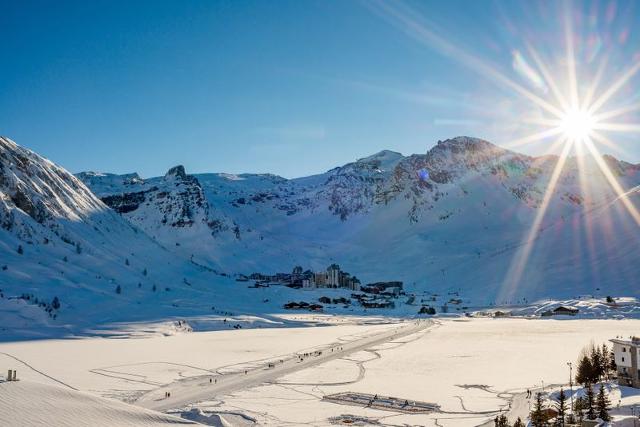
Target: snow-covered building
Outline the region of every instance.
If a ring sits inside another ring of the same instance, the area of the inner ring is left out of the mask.
[[[614,356],[617,369],[618,381],[619,385],[632,386],[630,387],[640,388],[640,370],[638,362],[640,355],[640,337],[633,336],[629,340],[617,339],[612,339]]]
[[[342,271],[338,265],[334,263],[329,266],[325,272],[317,272],[302,280],[303,288],[313,289],[320,288],[344,288],[352,290],[359,290],[360,285],[360,281],[357,277],[353,276],[346,272]]]

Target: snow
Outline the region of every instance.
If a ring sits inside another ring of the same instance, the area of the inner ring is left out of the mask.
[[[617,335],[629,335],[637,332],[640,327],[639,320],[573,320],[473,319],[469,320],[440,320],[440,326],[346,358],[287,376],[273,383],[224,396],[218,396],[214,402],[197,404],[199,409],[206,411],[234,408],[254,417],[261,425],[308,424],[319,426],[331,425],[330,419],[348,413],[395,425],[432,425],[455,426],[475,426],[491,418],[501,409],[505,409],[516,394],[546,386],[568,383],[567,361],[575,362],[582,347],[592,342],[601,343]],[[439,404],[443,412],[426,415],[391,414],[370,409],[338,405],[322,401],[322,396],[346,391],[385,395]],[[362,378],[357,378],[358,363],[362,363],[365,372]],[[342,378],[342,384],[326,384],[337,378]]]
[[[21,380],[16,382],[0,382],[0,419],[4,425],[10,425],[14,427],[29,427],[43,425],[65,427],[97,427],[101,426],[108,427],[114,426],[149,427],[176,425],[193,425],[193,422],[109,399],[103,399],[87,393],[71,390],[56,386]]]

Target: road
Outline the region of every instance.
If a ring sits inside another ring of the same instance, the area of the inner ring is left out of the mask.
[[[165,411],[182,408],[186,405],[214,399],[218,396],[225,395],[243,389],[274,381],[283,376],[327,362],[390,341],[418,332],[432,325],[432,321],[424,320],[403,323],[389,330],[344,343],[332,343],[323,348],[296,353],[271,363],[266,363],[260,367],[226,374],[197,376],[179,380],[153,390],[141,396],[134,404],[158,411]],[[166,397],[169,392],[171,397]]]

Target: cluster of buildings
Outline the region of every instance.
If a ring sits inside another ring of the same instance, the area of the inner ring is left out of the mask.
[[[353,290],[360,290],[361,281],[355,276],[352,276],[348,273],[341,270],[339,265],[334,263],[329,266],[325,271],[317,272],[307,275],[302,278],[302,287],[307,289],[328,288],[343,288]]]
[[[248,276],[238,275],[235,280],[242,281],[254,280],[255,284],[250,287],[268,287],[272,285],[282,285],[294,288],[311,289],[345,289],[361,293],[352,293],[351,295],[363,308],[393,308],[395,304],[394,299],[404,294],[402,281],[376,282],[363,285],[359,279],[347,272],[342,270],[338,264],[332,263],[325,271],[316,272],[305,270],[299,266],[294,267],[291,273],[277,273],[273,275],[266,275],[259,273],[254,273]],[[284,309],[301,309],[315,311],[321,311],[323,306],[319,304],[310,304],[303,301],[299,302],[290,302],[284,305]],[[352,302],[345,298],[337,298],[321,297],[319,302],[329,304],[339,304],[348,305]]]
[[[348,273],[341,270],[339,264],[332,264],[324,271],[318,272],[314,272],[310,270],[305,270],[300,266],[294,267],[291,273],[277,273],[273,275],[267,275],[260,273],[254,273],[248,276],[240,274],[236,278],[237,281],[245,281],[254,280],[257,286],[263,286],[271,284],[283,285],[295,288],[305,288],[309,289],[326,288],[343,288],[353,290],[359,290],[361,282],[356,276],[352,276]]]

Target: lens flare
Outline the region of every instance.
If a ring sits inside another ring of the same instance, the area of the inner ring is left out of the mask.
[[[575,143],[583,142],[587,138],[591,136],[595,123],[593,116],[586,110],[573,109],[566,112],[565,116],[561,120],[560,127],[564,135],[570,140]]]

